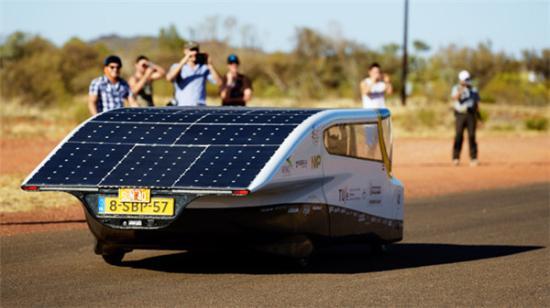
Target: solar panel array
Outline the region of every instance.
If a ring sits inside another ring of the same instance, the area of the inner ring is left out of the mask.
[[[231,108],[128,108],[114,110],[101,114],[78,129],[39,169],[25,185],[52,186],[113,187],[194,188],[246,188],[268,161],[280,145],[299,124],[321,110],[302,110]]]

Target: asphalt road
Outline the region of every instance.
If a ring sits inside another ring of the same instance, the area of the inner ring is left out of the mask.
[[[427,306],[453,305],[472,306],[550,306],[549,196],[550,185],[544,184],[511,189],[449,196],[409,202],[406,207],[405,240],[390,247],[389,251],[380,256],[372,255],[365,250],[354,248],[339,249],[316,255],[307,269],[301,269],[282,259],[268,256],[234,253],[196,256],[183,252],[138,251],[128,254],[122,267],[110,266],[92,252],[92,238],[87,230],[27,234],[1,238],[1,307],[38,306],[219,306],[362,306],[368,305]]]

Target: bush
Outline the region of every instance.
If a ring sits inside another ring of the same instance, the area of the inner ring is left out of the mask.
[[[525,126],[528,130],[545,131],[548,129],[548,119],[543,117],[534,117],[524,120]]]
[[[510,104],[544,105],[548,105],[548,98],[550,92],[543,83],[535,83],[529,82],[518,73],[501,73],[494,76],[481,92],[482,97],[486,98],[489,97],[498,102]]]
[[[484,109],[479,108],[478,111],[479,120],[483,123],[486,123],[488,121],[489,117],[489,113]]]

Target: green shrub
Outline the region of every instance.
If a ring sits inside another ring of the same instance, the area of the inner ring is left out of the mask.
[[[528,130],[545,131],[548,129],[548,119],[543,117],[532,117],[524,120],[525,126]]]
[[[533,83],[528,81],[519,73],[500,73],[495,75],[483,89],[480,94],[484,99],[489,98],[493,99],[499,103],[516,104],[538,105],[540,106],[548,104],[548,97],[550,93],[544,83]]]
[[[487,123],[487,122],[489,119],[489,113],[484,109],[479,108],[478,111],[479,120],[483,123]]]

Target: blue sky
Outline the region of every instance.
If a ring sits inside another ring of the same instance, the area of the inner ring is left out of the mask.
[[[376,49],[390,42],[401,43],[403,30],[403,1],[392,0],[362,1],[295,0],[267,1],[218,0],[184,1],[97,1],[9,0],[0,0],[0,35],[4,37],[16,30],[39,34],[60,45],[71,37],[76,36],[86,40],[113,33],[125,36],[144,35],[157,35],[160,28],[173,24],[184,37],[189,37],[188,28],[203,24],[206,17],[218,16],[221,21],[232,15],[238,22],[238,27],[251,24],[261,45],[266,51],[289,50],[294,46],[292,38],[296,27],[310,27],[332,35],[341,35]],[[423,40],[435,49],[453,43],[462,46],[475,46],[478,42],[490,40],[494,50],[501,50],[516,55],[523,49],[540,49],[550,47],[550,0],[537,1],[533,0],[497,1],[484,0],[474,1],[434,1],[410,0],[409,42],[415,39]],[[235,31],[233,43],[240,44],[239,31]],[[225,33],[219,28],[220,37]]]

